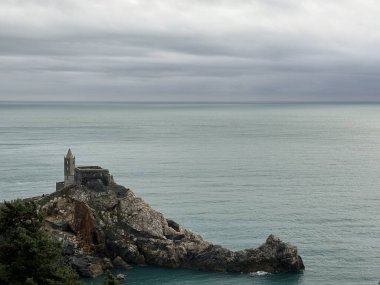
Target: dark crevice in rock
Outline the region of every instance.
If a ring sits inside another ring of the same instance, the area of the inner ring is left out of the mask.
[[[176,232],[180,232],[180,225],[174,221],[170,219],[166,219],[167,222],[169,227],[170,227],[176,231]]]

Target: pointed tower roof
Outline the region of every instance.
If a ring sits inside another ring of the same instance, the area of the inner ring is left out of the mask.
[[[66,158],[73,158],[74,157],[72,153],[70,148],[69,148],[67,153]]]

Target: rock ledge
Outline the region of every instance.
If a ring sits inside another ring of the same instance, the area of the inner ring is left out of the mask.
[[[271,273],[288,272],[300,272],[305,268],[295,246],[284,242],[271,234],[264,244],[257,248],[238,251],[232,251],[207,241],[171,220],[167,219],[160,213],[154,210],[140,198],[135,196],[132,191],[122,186],[112,183],[105,192],[94,191],[84,186],[70,186],[49,195],[36,199],[41,211],[45,214],[45,227],[50,233],[53,238],[62,242],[64,246],[63,251],[67,262],[78,271],[81,276],[93,277],[102,274],[107,268],[128,268],[128,263],[153,265],[174,268],[184,268],[213,271],[246,272],[266,271]]]

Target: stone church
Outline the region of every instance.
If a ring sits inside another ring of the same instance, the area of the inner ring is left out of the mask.
[[[108,187],[113,180],[112,176],[110,174],[108,169],[104,169],[99,166],[76,166],[75,161],[75,157],[72,153],[70,148],[64,158],[64,181],[56,183],[56,190],[58,191],[66,187],[74,185],[82,185],[88,188],[100,191],[107,191]]]

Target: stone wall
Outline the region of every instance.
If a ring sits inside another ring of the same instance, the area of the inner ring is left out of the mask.
[[[79,167],[75,168],[75,184],[80,185],[85,185],[89,182],[93,180],[101,180],[104,186],[109,186],[111,179],[108,169],[104,169],[100,167],[96,166],[88,166],[84,167]]]
[[[65,185],[63,181],[59,182],[56,182],[56,191],[58,191],[62,189],[62,187],[63,189]]]

